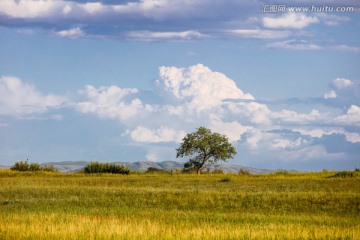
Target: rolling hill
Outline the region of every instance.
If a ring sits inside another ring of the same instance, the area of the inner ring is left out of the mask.
[[[144,172],[150,167],[165,170],[169,170],[182,169],[184,164],[183,162],[171,161],[156,162],[148,161],[140,161],[136,162],[114,162],[112,163],[124,165],[134,171]],[[260,169],[234,164],[223,163],[221,164],[217,164],[209,166],[204,168],[205,170],[209,169],[211,171],[218,169],[222,169],[226,173],[238,173],[242,169],[254,174],[269,173],[274,172],[274,170]],[[41,166],[50,165],[54,166],[59,172],[68,173],[81,171],[89,162],[87,161],[62,161],[60,162],[50,162],[42,163]],[[8,169],[11,167],[7,165],[0,165],[0,169]]]

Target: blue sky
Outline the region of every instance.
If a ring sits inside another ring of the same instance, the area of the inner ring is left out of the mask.
[[[16,161],[27,159],[33,162],[91,160],[106,161],[152,161],[175,160],[175,151],[185,134],[204,126],[228,136],[239,153],[230,162],[259,168],[311,170],[334,169],[352,169],[360,166],[360,17],[358,1],[237,1],[179,0],[107,1],[93,0],[69,1],[21,1],[4,0],[0,5],[0,164],[12,164]],[[314,7],[332,7],[333,11],[291,12],[290,7]],[[285,6],[284,10],[268,11],[271,6]],[[346,12],[342,11],[345,7],[351,7]]]

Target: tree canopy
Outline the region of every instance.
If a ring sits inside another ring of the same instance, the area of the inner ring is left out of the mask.
[[[204,127],[199,127],[196,132],[187,134],[184,138],[179,148],[177,148],[177,158],[182,157],[186,157],[190,156],[189,161],[184,164],[184,168],[193,168],[199,175],[203,167],[207,164],[214,164],[220,161],[225,161],[230,158],[232,158],[236,154],[236,150],[229,142],[227,137],[218,133],[212,133],[211,130]]]

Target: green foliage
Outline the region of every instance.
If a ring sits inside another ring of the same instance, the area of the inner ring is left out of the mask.
[[[229,177],[225,177],[221,179],[220,182],[230,182],[231,180],[231,178]]]
[[[160,169],[153,167],[149,167],[145,173],[168,173],[168,171],[161,169]],[[171,172],[172,174],[172,171]]]
[[[340,171],[338,172],[332,176],[330,177],[339,178],[350,178],[355,177],[355,174],[353,172],[349,171]]]
[[[49,166],[45,165],[44,167],[41,167],[39,163],[33,163],[29,164],[28,161],[28,160],[24,161],[20,161],[15,163],[10,169],[14,171],[33,171],[31,172],[41,171],[56,172],[56,170],[53,166]]]
[[[184,138],[179,148],[176,149],[177,153],[176,157],[186,157],[190,156],[189,161],[184,164],[184,169],[193,168],[200,175],[201,171],[206,164],[213,164],[219,161],[225,161],[230,158],[232,158],[236,153],[235,148],[229,143],[228,139],[225,135],[221,135],[217,133],[212,133],[211,130],[204,127],[199,127],[196,132],[187,134]]]
[[[17,162],[9,169],[16,171],[29,171],[29,164],[27,159],[26,161],[22,162],[24,161]]]
[[[32,171],[41,171],[42,169],[40,165],[41,164],[35,163],[31,163],[29,167],[29,170]]]
[[[241,175],[245,175],[248,176],[252,174],[248,171],[244,169],[240,169],[239,173],[237,174]]]
[[[46,165],[42,167],[42,170],[48,172],[56,172],[57,171],[53,165]]]
[[[276,172],[275,171],[275,175],[282,176],[286,176],[291,174],[287,171],[285,170],[280,170]]]
[[[127,175],[130,174],[130,169],[124,166],[110,163],[103,163],[95,162],[91,162],[84,168],[84,172],[88,174],[101,173],[123,174]]]
[[[213,174],[224,174],[224,171],[223,170],[219,168],[215,168],[213,171]]]

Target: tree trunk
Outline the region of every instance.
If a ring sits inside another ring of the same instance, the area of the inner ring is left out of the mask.
[[[201,174],[201,168],[199,168],[198,167],[197,172],[198,175]]]

